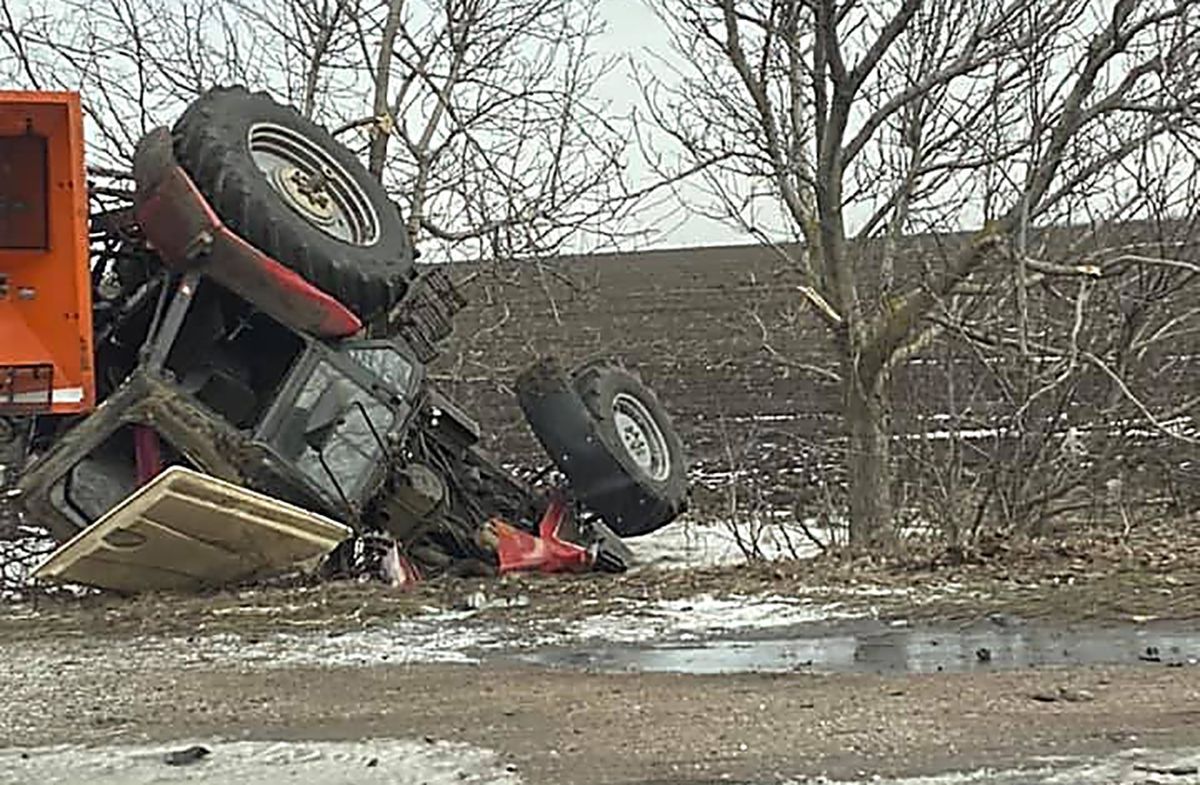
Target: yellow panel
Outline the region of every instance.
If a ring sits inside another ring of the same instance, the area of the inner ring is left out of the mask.
[[[167,469],[61,547],[33,572],[33,578],[90,585],[130,593],[152,590],[195,590],[279,572],[326,554],[352,533],[348,527],[312,512],[177,465]]]

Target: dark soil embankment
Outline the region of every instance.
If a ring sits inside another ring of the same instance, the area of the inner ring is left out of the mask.
[[[797,290],[799,275],[787,258],[764,246],[695,248],[559,259],[537,265],[459,269],[455,278],[471,278],[465,289],[471,304],[459,318],[455,335],[434,372],[455,398],[479,417],[489,446],[506,459],[530,466],[545,462],[520,416],[510,386],[523,364],[549,351],[573,361],[598,354],[619,357],[656,389],[673,415],[698,475],[728,476],[731,471],[760,477],[776,499],[813,487],[817,478],[836,480],[839,461],[828,451],[843,434],[838,387],[806,366],[837,368],[828,333]],[[1001,413],[1011,414],[1014,406],[978,368],[969,367],[969,352],[947,359],[940,347],[912,359],[895,372],[897,457],[903,460],[916,444],[931,444],[946,437],[949,412],[969,413],[958,427],[969,429],[965,459],[986,461],[999,447],[993,438]],[[1200,352],[1175,344],[1170,349],[1187,354],[1159,374],[1147,400],[1156,410],[1186,399],[1200,372]],[[1159,434],[1134,414],[1129,420],[1154,442],[1147,449],[1153,475],[1185,471],[1194,451],[1182,442],[1152,438]],[[917,455],[901,467],[914,484],[925,482],[936,453]],[[913,240],[913,247],[927,256],[945,255],[939,244],[952,243],[956,236]],[[1092,424],[1086,394],[1075,406],[1086,429]],[[934,442],[903,441],[904,434],[934,438]],[[948,367],[958,379],[948,384]]]
[[[782,320],[800,318],[793,288],[779,285],[787,264],[767,248],[742,247],[677,250],[621,255],[605,255],[502,270],[484,268],[465,290],[472,303],[458,319],[455,335],[437,372],[453,396],[478,415],[489,442],[501,454],[536,461],[533,443],[508,387],[523,365],[540,353],[553,352],[571,361],[599,354],[618,357],[642,375],[667,403],[694,459],[707,463],[721,463],[726,440],[741,445],[752,432],[760,442],[777,442],[800,433],[811,439],[830,434],[835,401],[808,378],[799,378],[762,349],[762,333],[755,314],[771,327],[771,344],[798,362],[821,362],[826,359],[825,338],[810,323],[783,329]]]

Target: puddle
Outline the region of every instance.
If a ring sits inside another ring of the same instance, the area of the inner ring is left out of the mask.
[[[1200,659],[1200,631],[1179,629],[1158,629],[1140,626],[1066,629],[1028,626],[973,629],[891,628],[876,624],[859,624],[840,628],[803,628],[764,637],[685,642],[597,645],[549,648],[517,656],[520,661],[550,666],[619,671],[674,672],[700,674],[807,671],[826,672],[919,673],[1087,664],[1150,664],[1180,667],[1197,664]]]

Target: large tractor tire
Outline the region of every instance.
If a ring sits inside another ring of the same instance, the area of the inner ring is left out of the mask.
[[[671,522],[686,509],[687,493],[686,466],[681,442],[665,410],[654,393],[635,374],[610,363],[588,363],[568,376],[552,358],[546,358],[529,367],[517,380],[517,396],[528,423],[559,470],[568,478],[573,496],[583,505],[596,512],[619,535],[629,537],[650,533]]]
[[[221,87],[204,93],[185,111],[173,128],[175,156],[225,224],[234,232],[368,320],[390,308],[403,293],[413,266],[413,252],[407,229],[398,210],[381,185],[352,154],[321,127],[263,93],[252,93],[240,87]]]

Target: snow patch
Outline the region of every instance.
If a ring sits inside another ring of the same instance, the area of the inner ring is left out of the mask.
[[[931,775],[888,779],[876,776],[864,779],[836,780],[823,777],[794,780],[788,785],[925,785],[1081,785],[1085,783],[1104,783],[1108,785],[1139,785],[1169,782],[1173,785],[1200,785],[1200,750],[1152,751],[1135,749],[1100,758],[1044,758],[1031,761],[1028,766],[1001,770],[988,768]]]
[[[747,559],[732,533],[724,527],[713,525],[700,525],[681,521],[662,528],[655,532],[627,541],[641,566],[659,568],[688,568],[737,564],[744,563]]]
[[[163,761],[166,753],[192,746],[195,740],[159,745],[87,747],[81,746],[0,749],[0,782],[24,782],[48,785],[83,783],[90,785],[148,785],[152,783],[238,783],[242,785],[272,785],[284,781],[301,785],[460,785],[466,784],[517,785],[522,781],[517,773],[506,770],[494,752],[459,743],[377,739],[351,742],[241,742],[199,741],[211,753],[186,766],[170,766]]]
[[[318,632],[278,633],[256,640],[248,640],[243,636],[223,634],[187,639],[173,639],[164,645],[171,650],[182,650],[185,661],[200,662],[216,658],[229,659],[270,668],[284,668],[296,666],[356,666],[424,663],[467,664],[479,661],[467,652],[501,643],[510,633],[502,625],[463,625],[471,612],[443,612],[430,614],[362,630],[322,634]]]
[[[761,557],[769,560],[787,558],[812,558],[820,552],[819,547],[800,532],[789,530],[786,537],[781,527],[790,525],[785,521],[771,520],[701,523],[683,519],[652,533],[627,540],[638,561],[638,568],[690,569],[741,564],[747,562],[746,548],[753,539]],[[816,527],[814,521],[809,523],[811,531],[824,542],[829,540],[829,532]],[[790,516],[792,511],[778,511],[778,517]]]

